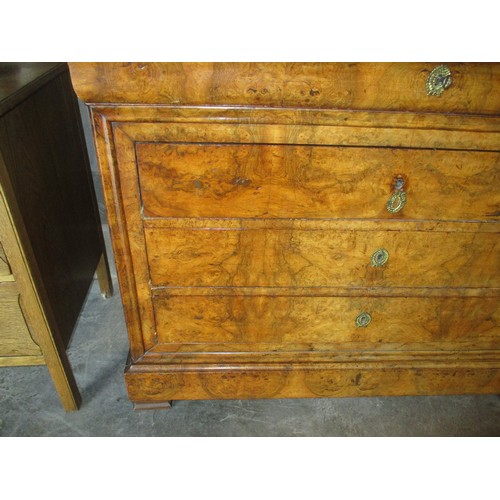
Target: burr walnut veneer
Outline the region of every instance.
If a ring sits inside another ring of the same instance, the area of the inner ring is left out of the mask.
[[[125,374],[129,396],[136,405],[146,407],[165,404],[174,399],[301,397],[494,393],[500,391],[499,224],[500,64],[231,63],[75,63],[70,65],[75,91],[90,106],[130,343],[130,355]]]

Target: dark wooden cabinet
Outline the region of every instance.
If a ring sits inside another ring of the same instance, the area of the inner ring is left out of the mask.
[[[70,65],[75,90],[90,107],[130,341],[130,358],[125,375],[129,396],[137,405],[160,405],[171,399],[306,397],[493,393],[500,391],[500,243],[498,238],[500,209],[500,64],[471,63],[436,64],[424,63],[135,63],[97,64],[76,63]]]
[[[3,248],[0,252],[0,366],[47,364],[66,411],[78,408],[80,397],[65,351],[98,265],[104,294],[112,293],[104,241],[92,181],[77,99],[72,88],[67,65],[58,63],[1,63],[0,68],[0,172],[1,202],[0,241]]]

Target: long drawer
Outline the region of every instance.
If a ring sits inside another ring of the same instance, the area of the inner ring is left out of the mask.
[[[500,181],[500,157],[499,153],[477,152],[292,145],[193,144],[138,143],[136,149],[144,217],[316,218],[392,218],[446,220],[498,220],[500,216],[500,193],[497,187]],[[401,205],[390,199],[399,192],[404,192],[407,204],[396,210]]]
[[[182,296],[155,297],[154,302],[158,343],[203,343],[229,344],[236,343],[333,343],[356,342],[369,343],[379,346],[385,343],[400,343],[403,350],[405,343],[425,342],[431,343],[476,341],[491,345],[500,336],[500,302],[497,297],[456,297],[438,298],[416,297],[335,297],[285,296]]]
[[[500,287],[500,241],[496,232],[479,232],[392,230],[391,223],[387,223],[377,230],[335,229],[301,229],[197,228],[172,229],[150,228],[145,230],[148,263],[152,286],[282,286],[286,287],[339,286],[430,287]]]

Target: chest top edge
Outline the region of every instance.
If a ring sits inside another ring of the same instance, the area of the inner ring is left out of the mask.
[[[88,104],[94,103],[196,106],[245,106],[291,108],[450,113],[489,115],[500,115],[500,63],[452,63],[441,65],[433,63],[235,63],[69,63],[74,88],[79,96]],[[449,71],[448,77],[432,72],[441,66]]]

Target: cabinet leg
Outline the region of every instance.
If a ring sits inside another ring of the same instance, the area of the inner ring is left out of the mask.
[[[49,353],[45,353],[47,360],[47,365],[57,391],[61,400],[63,407],[66,412],[71,412],[79,409],[81,402],[81,396],[76,383],[73,373],[66,355],[64,352],[53,352]],[[54,360],[51,358],[57,358]]]
[[[105,250],[101,255],[96,271],[97,277],[99,284],[101,295],[105,298],[110,298],[113,294],[113,288],[107,256]]]
[[[172,407],[172,401],[166,401],[162,402],[158,402],[142,403],[134,402],[134,410],[170,410]]]

